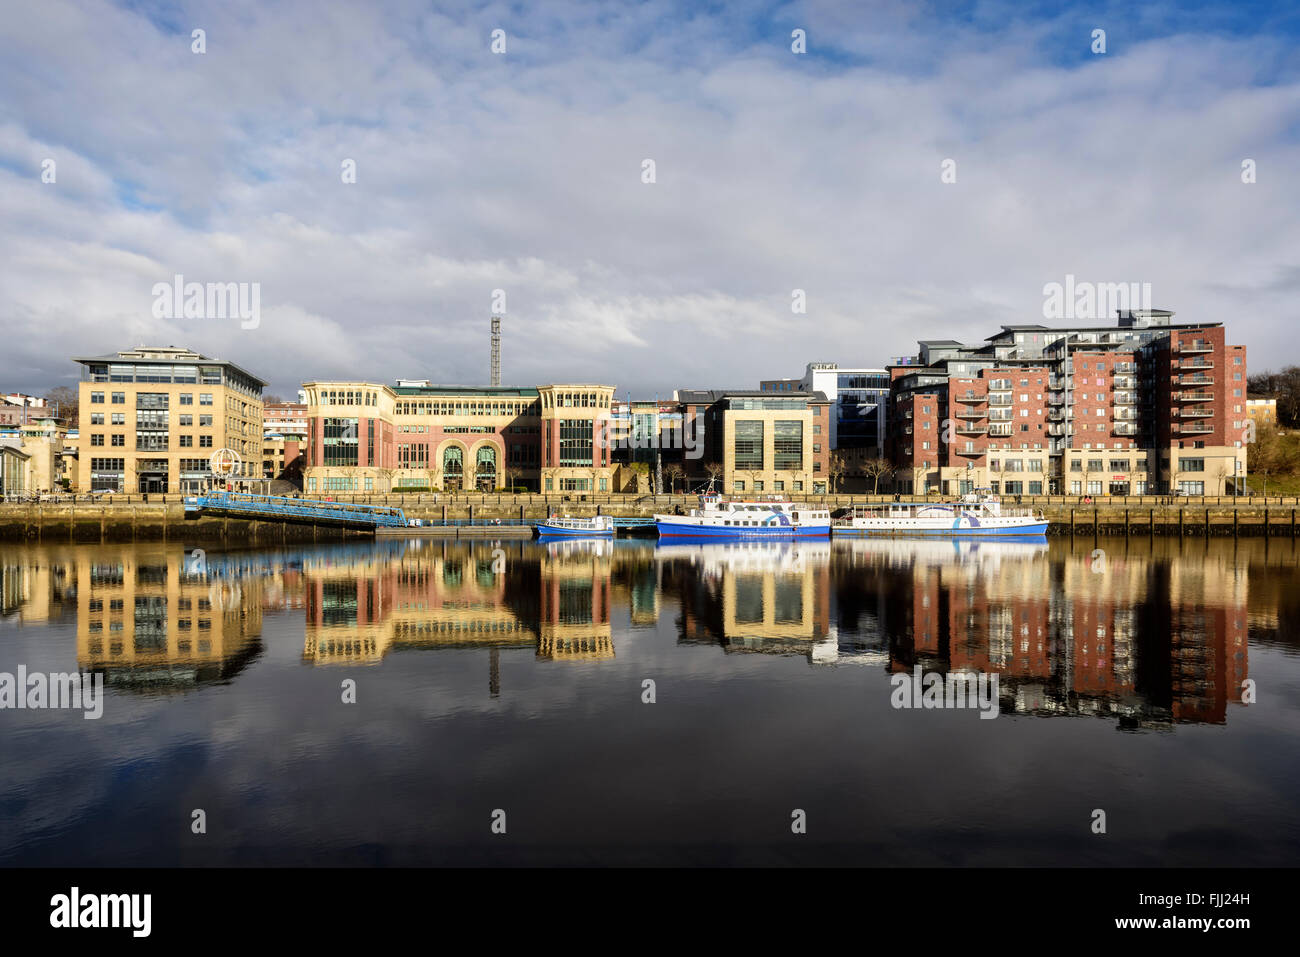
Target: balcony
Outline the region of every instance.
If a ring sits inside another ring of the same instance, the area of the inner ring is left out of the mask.
[[[1131,362],[1115,363],[1114,371],[1119,374],[1130,374],[1136,372],[1136,364]]]
[[[1178,411],[1177,415],[1181,418],[1209,418],[1213,417],[1213,410],[1201,408],[1188,408]]]
[[[1180,379],[1180,384],[1187,385],[1211,385],[1215,383],[1214,377],[1199,374],[1191,376],[1182,376]]]
[[[956,418],[963,419],[980,419],[985,417],[986,413],[980,410],[963,409],[958,411],[955,415]]]
[[[1179,370],[1186,370],[1207,369],[1214,368],[1215,363],[1211,360],[1203,357],[1198,359],[1182,361],[1176,364],[1175,368]]]
[[[1175,402],[1204,402],[1211,401],[1215,398],[1214,393],[1189,391],[1173,392],[1173,398]]]
[[[1137,434],[1138,428],[1135,423],[1127,422],[1115,422],[1112,428],[1112,434],[1117,435],[1131,436]]]
[[[1050,436],[1062,437],[1067,434],[1067,427],[1063,424],[1050,424],[1047,431]]]
[[[1203,434],[1214,432],[1214,427],[1211,423],[1205,422],[1187,423],[1181,425],[1176,431],[1181,434]]]
[[[1131,376],[1115,376],[1113,380],[1113,388],[1119,390],[1131,390],[1137,388],[1137,383],[1135,378]]]
[[[973,448],[959,448],[954,450],[954,454],[965,457],[982,457],[985,453],[985,449]]]
[[[1134,420],[1138,417],[1136,410],[1132,408],[1118,408],[1114,410],[1113,418],[1117,420]]]
[[[969,435],[984,435],[986,430],[984,426],[974,423],[959,423],[955,430],[958,434]]]
[[[1009,392],[1013,389],[1011,380],[999,379],[989,381],[989,392]]]
[[[971,392],[966,393],[955,397],[955,401],[962,403],[971,404],[982,403],[986,401],[987,396],[983,394],[978,394]]]
[[[1048,383],[1048,388],[1054,390],[1063,390],[1066,386],[1066,379],[1062,376],[1049,376]]]
[[[1064,403],[1066,398],[1065,393],[1061,391],[1047,393],[1048,404],[1056,405],[1060,405]]]
[[[1008,437],[1013,435],[1011,423],[1003,424],[994,423],[989,425],[987,434],[990,436],[997,436]]]
[[[1211,353],[1215,350],[1213,344],[1207,341],[1201,340],[1191,340],[1180,343],[1177,350],[1181,354],[1198,354]]]
[[[1136,393],[1130,392],[1117,392],[1113,394],[1112,401],[1114,405],[1121,406],[1129,406],[1136,405],[1138,397]]]
[[[1059,408],[1053,408],[1048,410],[1047,416],[1049,421],[1058,422],[1064,421],[1065,417],[1065,413],[1063,409]]]
[[[1012,403],[1012,399],[1010,395],[1003,396],[997,395],[990,395],[989,402],[990,407],[1009,407]]]

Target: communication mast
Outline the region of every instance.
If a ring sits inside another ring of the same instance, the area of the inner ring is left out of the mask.
[[[494,388],[500,387],[500,356],[501,318],[497,316],[491,316],[491,352],[490,385]]]

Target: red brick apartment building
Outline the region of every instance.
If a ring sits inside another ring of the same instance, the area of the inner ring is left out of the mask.
[[[1172,311],[1148,310],[1122,313],[1116,326],[1054,329],[1036,325],[1008,326],[977,347],[950,340],[922,340],[917,361],[891,367],[888,455],[895,466],[895,490],[959,494],[986,487],[1000,494],[1230,494],[1235,475],[1244,476],[1248,425],[1245,346],[1227,344],[1222,323],[1174,325]]]

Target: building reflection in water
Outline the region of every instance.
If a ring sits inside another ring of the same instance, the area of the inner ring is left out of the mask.
[[[6,621],[46,625],[75,616],[79,668],[106,671],[109,683],[142,688],[183,688],[237,674],[260,653],[263,615],[304,616],[303,661],[316,665],[379,663],[393,649],[483,648],[487,653],[488,691],[500,694],[500,651],[530,649],[538,662],[602,662],[615,657],[614,631],[673,627],[679,645],[805,657],[813,666],[861,664],[890,673],[914,671],[997,673],[1003,713],[1101,715],[1125,729],[1224,722],[1248,675],[1248,625],[1280,642],[1297,613],[1292,586],[1295,556],[1267,543],[1114,543],[1103,553],[1082,542],[871,540],[833,542],[656,544],[636,541],[474,542],[415,539],[264,551],[207,552],[200,565],[180,543],[44,546],[5,550],[0,557],[0,609]]]
[[[820,661],[834,644],[829,613],[831,542],[718,542],[661,545],[654,553],[664,566],[664,581],[675,591],[681,606],[679,639],[683,644],[716,643],[729,652],[798,653]]]
[[[314,664],[377,663],[392,650],[402,648],[489,648],[489,691],[494,696],[500,693],[499,650],[530,649],[543,661],[594,661],[615,657],[610,616],[614,543],[606,541],[565,541],[543,544],[415,540],[395,544],[397,551],[363,553],[350,560],[335,554],[305,563],[306,617],[304,659]]]
[[[265,568],[197,569],[181,545],[124,545],[85,550],[73,554],[71,565],[76,583],[78,667],[84,671],[103,671],[109,685],[153,691],[181,691],[207,681],[227,679],[241,671],[261,650],[262,594],[270,579]]]
[[[998,674],[1002,711],[1038,714],[1080,714],[1113,717],[1123,729],[1187,722],[1225,723],[1228,702],[1241,703],[1241,685],[1247,677],[1247,575],[1228,552],[1153,555],[1125,550],[1122,542],[1110,553],[1081,546],[1050,554],[1046,542],[935,542],[862,540],[844,544],[849,559],[837,567],[836,589],[841,608],[855,607],[861,617],[853,624],[886,637],[891,671],[963,671]],[[858,591],[872,597],[875,608],[864,609]]]

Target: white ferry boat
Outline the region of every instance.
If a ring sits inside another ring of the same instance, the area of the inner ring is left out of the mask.
[[[612,538],[615,533],[615,523],[613,517],[606,515],[597,515],[589,518],[551,517],[535,526],[538,537],[605,537]]]
[[[825,506],[802,504],[780,499],[744,501],[723,501],[717,493],[706,493],[700,496],[700,506],[683,515],[655,514],[655,525],[660,537],[766,539],[829,538],[831,525],[830,513]]]
[[[1049,524],[1041,510],[1026,508],[1004,508],[998,496],[981,489],[954,503],[909,503],[853,507],[849,519],[834,526],[836,537],[907,535],[990,536],[1045,536]]]

